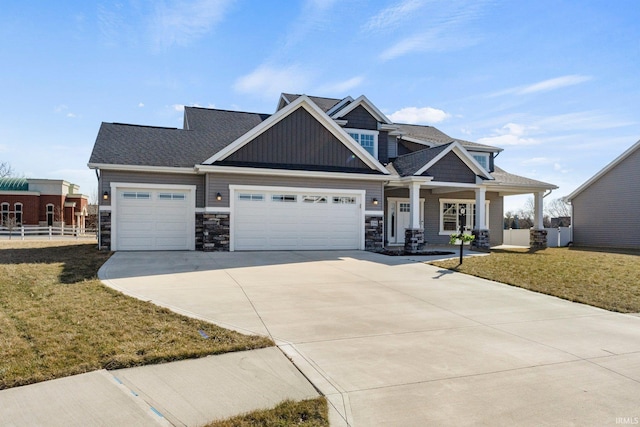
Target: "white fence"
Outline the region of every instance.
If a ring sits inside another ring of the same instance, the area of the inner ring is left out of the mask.
[[[547,232],[547,243],[548,247],[566,247],[571,240],[571,227],[560,227],[558,228],[544,228]],[[530,229],[508,229],[503,231],[503,244],[508,245],[530,247]]]
[[[18,239],[22,240],[29,239],[45,239],[52,240],[56,238],[74,238],[78,239],[83,238],[89,238],[96,239],[96,229],[82,229],[78,227],[28,226],[20,226],[11,228],[4,227],[0,227],[0,238],[5,239]]]

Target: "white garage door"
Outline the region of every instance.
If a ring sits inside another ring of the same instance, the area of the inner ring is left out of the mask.
[[[354,193],[306,191],[258,191],[242,189],[234,192],[234,250],[302,250],[325,249],[361,249],[362,229],[361,194]]]
[[[111,237],[115,239],[114,249],[119,250],[194,250],[194,204],[192,191],[188,190],[145,188],[117,188],[116,195],[115,236]]]

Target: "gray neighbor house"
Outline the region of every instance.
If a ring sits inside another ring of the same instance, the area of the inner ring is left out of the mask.
[[[348,249],[378,251],[390,246],[399,246],[411,253],[423,251],[426,245],[446,244],[461,225],[476,236],[475,247],[483,250],[502,243],[503,198],[512,195],[533,194],[535,202],[535,224],[530,238],[534,246],[546,246],[546,234],[542,222],[542,201],[544,194],[557,186],[508,173],[493,163],[500,148],[452,138],[432,126],[393,123],[364,96],[338,99],[282,93],[274,115],[191,107],[185,107],[183,129],[102,122],[89,163],[99,176],[99,246],[110,250],[199,250],[212,251]]]
[[[636,214],[640,206],[640,140],[588,180],[569,195],[564,200],[572,205],[572,238],[574,245],[581,246],[617,248],[640,248],[640,228]]]

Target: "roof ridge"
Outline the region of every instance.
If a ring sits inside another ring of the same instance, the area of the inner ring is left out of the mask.
[[[145,128],[165,129],[172,130],[184,130],[179,128],[173,127],[159,126],[149,125],[143,125],[126,123],[114,122],[104,122],[104,124],[110,124],[122,126],[127,126]]]
[[[234,113],[245,114],[266,115],[273,115],[270,113],[262,113],[246,111],[230,110],[226,109],[214,108],[203,107],[193,106],[184,106],[185,110],[188,108],[193,109],[205,110],[210,111],[217,111]]]

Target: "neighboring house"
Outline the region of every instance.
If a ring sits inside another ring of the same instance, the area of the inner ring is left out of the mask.
[[[640,140],[564,199],[572,205],[573,244],[581,246],[631,248],[640,248],[640,228],[638,224],[637,213],[640,207]]]
[[[431,126],[392,123],[367,97],[335,99],[282,93],[275,114],[265,114],[185,107],[183,129],[107,123],[101,125],[89,163],[99,174],[101,248],[116,250],[266,250],[343,249],[380,250],[387,245],[404,245],[408,252],[422,251],[425,244],[446,244],[462,224],[477,236],[475,246],[486,249],[502,242],[503,197],[510,195],[533,194],[536,202],[536,226],[532,232],[534,244],[546,244],[542,221],[542,199],[545,192],[555,189],[554,185],[514,175],[495,166],[494,159],[502,149],[452,138]],[[466,209],[466,217],[459,216],[461,207]]]
[[[63,180],[20,178],[0,178],[0,225],[5,227],[26,226],[72,226],[84,229],[88,200],[87,196],[80,194],[78,186]]]

